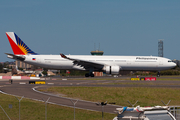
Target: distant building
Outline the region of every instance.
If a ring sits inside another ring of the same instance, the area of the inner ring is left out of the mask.
[[[20,61],[16,61],[16,65],[18,68],[29,69],[33,67],[34,66]]]
[[[8,64],[9,68],[14,68],[15,64],[15,62],[9,62],[9,66]]]

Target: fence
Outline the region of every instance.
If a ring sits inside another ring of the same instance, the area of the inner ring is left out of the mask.
[[[176,120],[180,120],[180,106],[170,106],[170,111],[176,119]]]

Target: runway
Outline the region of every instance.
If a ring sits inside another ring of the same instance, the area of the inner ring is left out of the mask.
[[[168,80],[164,81],[156,81],[152,82],[142,81],[134,81],[119,79],[121,80],[115,79],[117,80],[105,80],[107,79],[101,80],[94,80],[88,79],[90,80],[84,79],[86,80],[75,78],[63,78],[59,80],[52,79],[48,80],[46,80],[46,85],[29,84],[29,80],[14,80],[12,84],[10,84],[8,80],[0,81],[0,88],[1,92],[6,93],[12,95],[28,98],[34,100],[42,101],[43,103],[43,99],[46,100],[50,97],[49,102],[47,103],[56,104],[62,106],[73,107],[73,102],[72,104],[71,100],[75,102],[77,100],[75,99],[68,98],[64,97],[61,97],[57,95],[48,93],[43,93],[38,91],[39,88],[43,88],[51,86],[86,86],[105,87],[165,87],[176,88],[180,88],[180,81],[171,80],[172,78]],[[102,110],[101,106],[97,106],[95,102],[86,101],[82,100],[78,100],[77,105],[76,103],[76,108],[83,109],[85,109],[95,111],[102,111]],[[111,113],[115,113],[116,108],[122,106],[113,105],[109,105],[109,104],[105,106],[104,111],[105,112]]]

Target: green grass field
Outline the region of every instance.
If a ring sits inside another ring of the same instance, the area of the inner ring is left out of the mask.
[[[42,102],[35,101],[24,98],[23,98],[21,102],[21,117],[20,115],[21,120],[45,120],[45,104]],[[74,118],[74,109],[72,108],[64,107],[56,105],[47,104],[47,120],[73,120]],[[19,103],[17,99],[13,96],[6,95],[0,94],[0,104],[6,112],[10,118],[12,120],[19,120]],[[102,119],[102,114],[101,112],[97,112],[84,110],[76,109],[76,120],[97,120]],[[104,113],[104,120],[108,120],[112,119],[117,115],[115,114],[114,114]],[[0,120],[9,120],[1,108],[0,109]],[[9,104],[13,105],[12,106],[12,108],[9,108]]]
[[[114,102],[118,105],[125,106],[129,106],[129,103],[126,101],[130,101],[132,103],[136,102],[137,100],[140,101],[136,104],[142,106],[146,106],[163,105],[161,101],[162,99],[166,104],[170,99],[171,101],[170,105],[180,105],[180,89],[178,88],[164,88],[138,87],[51,87],[43,90],[41,91],[47,91],[56,94],[63,94],[67,96],[67,97],[71,97],[73,98],[86,100],[96,102],[108,101],[109,102]]]
[[[174,88],[157,88],[135,87],[126,87],[122,88],[114,87],[52,87],[50,88],[42,90],[45,91],[54,92],[55,94],[59,94],[59,93],[67,95],[69,97],[97,102],[107,101],[110,102],[116,102],[117,105],[128,106],[130,106],[127,101],[128,99],[131,103],[135,103],[137,99],[139,101],[136,105],[146,106],[163,105],[160,100],[163,100],[166,104],[170,99],[171,101],[170,105],[180,105],[180,89]],[[41,102],[31,100],[23,98],[21,102],[21,119],[24,120],[44,120],[45,118],[45,104]],[[73,109],[71,108],[58,106],[56,105],[47,104],[47,119],[50,120],[61,120],[59,119],[66,120],[73,119]],[[6,95],[0,94],[0,104],[5,110],[11,119],[12,120],[18,120],[19,118],[19,104],[17,99],[13,96]],[[97,120],[101,119],[101,112],[95,112],[84,110],[80,110],[76,109],[76,119],[79,120],[83,119],[90,120]],[[0,108],[0,120],[8,120],[8,119],[2,110]],[[111,119],[117,115],[115,114],[111,114],[105,113],[105,120],[107,120]],[[12,104],[13,108],[9,108],[9,104]]]

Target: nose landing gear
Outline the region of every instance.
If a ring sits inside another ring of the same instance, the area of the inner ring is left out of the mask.
[[[158,77],[160,77],[160,71],[158,71],[157,76]]]

